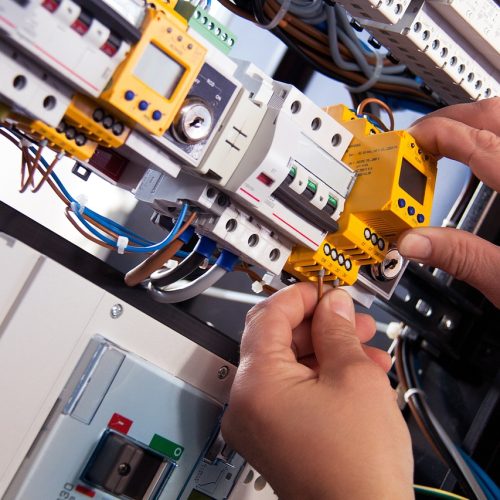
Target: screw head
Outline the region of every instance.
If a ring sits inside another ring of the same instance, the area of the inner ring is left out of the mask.
[[[131,469],[131,468],[130,464],[126,463],[122,463],[118,465],[118,471],[119,475],[124,476],[128,475],[130,473]]]
[[[229,371],[229,367],[225,365],[224,365],[220,367],[217,374],[218,378],[221,380],[225,379],[228,375],[230,370]]]
[[[118,318],[122,315],[123,311],[123,307],[121,304],[117,303],[112,306],[110,310],[110,315],[113,319],[117,319]]]

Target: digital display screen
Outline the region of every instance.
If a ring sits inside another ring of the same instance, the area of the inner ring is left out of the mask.
[[[186,69],[171,58],[168,54],[161,50],[154,44],[150,43],[144,52],[142,57],[136,66],[134,71],[134,75],[159,94],[167,98],[171,97],[184,73]]]
[[[411,196],[418,202],[423,205],[424,201],[425,190],[427,182],[427,177],[412,165],[410,162],[403,158],[399,180],[399,186],[407,193]]]

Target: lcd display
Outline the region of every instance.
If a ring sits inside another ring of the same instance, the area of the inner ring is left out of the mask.
[[[399,180],[399,186],[419,203],[423,205],[424,201],[425,190],[427,182],[427,177],[412,165],[410,162],[403,158]]]
[[[185,69],[166,53],[153,44],[150,43],[135,68],[134,75],[159,94],[167,98],[171,97],[184,73]]]

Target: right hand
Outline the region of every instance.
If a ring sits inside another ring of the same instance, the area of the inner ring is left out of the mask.
[[[468,165],[476,176],[495,191],[500,192],[500,98],[496,97],[469,104],[460,104],[441,109],[418,120],[409,130],[421,148],[437,157],[448,157]],[[470,233],[450,228],[420,228],[407,231],[399,238],[398,249],[403,256],[441,269],[479,289],[496,307],[500,307],[500,247],[484,240]]]

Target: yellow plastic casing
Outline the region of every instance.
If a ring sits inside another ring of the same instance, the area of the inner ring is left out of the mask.
[[[147,3],[154,6],[157,10],[174,10],[176,5],[177,5],[177,0],[151,0]]]
[[[131,127],[140,126],[154,135],[162,135],[170,125],[182,104],[202,66],[206,55],[206,48],[198,42],[187,33],[187,21],[169,8],[164,10],[149,9],[143,24],[143,32],[140,41],[133,46],[128,56],[119,66],[100,97],[106,103],[118,111]],[[182,67],[184,71],[171,95],[167,97],[160,94],[135,75],[134,71],[151,44]],[[143,102],[147,104],[147,109],[139,109]],[[161,118],[155,117],[160,112]]]
[[[115,118],[103,108],[95,101],[87,97],[80,95],[75,95],[72,99],[64,117],[65,121],[77,128],[85,132],[88,137],[94,140],[104,147],[113,148],[118,148],[124,143],[130,132],[130,128]],[[95,111],[102,112],[105,118],[110,118],[116,123],[120,124],[122,129],[121,133],[115,133],[116,129],[112,127],[105,127],[105,119],[95,120]]]
[[[339,227],[337,232],[328,234],[316,252],[302,247],[294,248],[284,270],[302,280],[316,281],[318,272],[321,268],[325,269],[325,281],[339,280],[340,284],[352,285],[356,281],[360,266],[382,262],[391,246],[405,229],[427,225],[430,217],[437,173],[436,160],[419,149],[411,135],[404,131],[381,132],[367,120],[359,117],[343,105],[327,107],[326,112],[353,133],[353,138],[342,160],[357,172],[358,176],[338,221]],[[423,200],[417,199],[402,188],[400,184],[402,168],[406,168],[410,175],[416,177]]]
[[[64,132],[60,132],[54,128],[38,120],[30,120],[22,116],[12,114],[9,118],[16,122],[16,126],[20,129],[25,131],[29,136],[36,139],[48,141],[48,147],[56,151],[64,153],[79,160],[86,161],[93,155],[97,147],[97,143],[87,138],[86,142],[82,145],[78,145],[74,139],[68,139]]]
[[[433,157],[421,151],[409,133],[405,131],[394,131],[379,133],[365,118],[359,118],[344,105],[326,107],[327,113],[342,124],[355,135],[342,160],[357,172],[357,179],[346,203],[340,220],[339,235],[344,229],[344,220],[346,215],[353,214],[369,226],[372,231],[392,242],[406,229],[427,225],[430,219],[437,171],[437,163]],[[425,184],[422,200],[418,200],[400,186],[403,168],[412,170]]]

